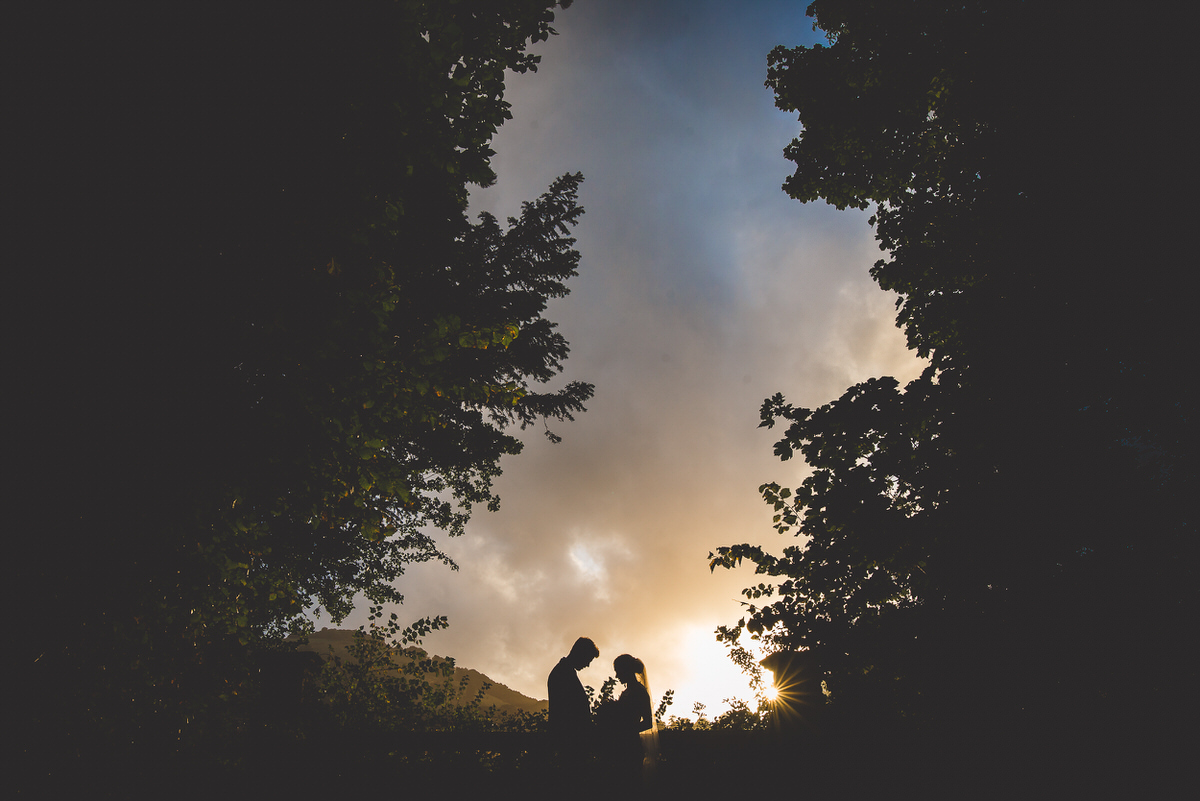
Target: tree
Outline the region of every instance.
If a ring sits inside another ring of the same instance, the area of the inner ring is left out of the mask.
[[[245,692],[250,649],[276,641],[317,605],[339,620],[360,594],[381,608],[402,598],[394,583],[409,563],[446,558],[432,533],[460,534],[473,507],[499,503],[490,486],[502,456],[522,449],[507,427],[572,417],[593,393],[588,383],[538,390],[561,371],[569,346],[544,314],[548,300],[563,295],[580,259],[569,233],[577,221],[579,175],[565,175],[505,226],[486,214],[474,225],[466,219],[467,187],[492,183],[490,139],[510,113],[503,99],[505,72],[537,69],[526,45],[549,37],[557,3],[536,0],[413,2],[183,8],[101,7],[27,16],[21,94],[26,230],[15,294],[25,302],[10,315],[21,424],[15,521],[29,534],[22,595],[39,610],[20,631],[22,675],[42,690],[29,714],[57,737],[86,719],[96,732],[178,732],[217,700]],[[408,640],[446,623],[437,617],[407,629]]]
[[[765,729],[768,720],[769,708],[766,700],[760,697],[756,701],[756,708],[752,709],[746,701],[740,698],[724,699],[724,703],[729,704],[729,709],[718,716],[711,723],[712,730],[752,731]]]
[[[882,3],[818,0],[808,8],[830,45],[773,50],[767,79],[781,109],[798,112],[804,131],[784,152],[798,166],[783,188],[795,199],[874,210],[872,221],[885,256],[871,271],[882,288],[898,293],[898,324],[929,367],[903,390],[893,378],[870,379],[819,409],[796,408],[778,394],[762,404],[761,425],[787,424],[774,452],[784,460],[800,453],[813,471],[797,490],[764,483],[778,531],[803,538],[777,556],[749,543],[716,549],[711,564],[730,568],[745,558],[776,581],[747,589],[748,615],[718,636],[733,643],[744,630],[778,648],[820,650],[834,706],[888,711],[926,726],[982,717],[998,725],[1040,719],[1072,723],[1161,712],[1195,683],[1194,670],[1173,666],[1172,641],[1196,607],[1194,517],[1183,500],[1195,492],[1195,394],[1179,379],[1177,360],[1192,348],[1186,304],[1172,289],[1181,279],[1183,196],[1160,179],[1183,163],[1183,134],[1173,100],[1182,45],[1169,22],[1155,40],[1128,42],[1121,8],[1092,5],[1086,20],[1056,5],[1014,2]],[[1137,171],[1110,167],[1112,159],[1141,164]]]

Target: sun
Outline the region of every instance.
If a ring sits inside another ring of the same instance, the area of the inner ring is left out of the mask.
[[[672,714],[690,715],[694,701],[702,701],[706,706],[708,715],[713,718],[726,708],[725,699],[739,698],[754,706],[754,695],[749,678],[729,659],[727,649],[715,639],[710,626],[693,626],[681,638],[679,652],[685,667],[681,674],[670,677],[667,684],[675,690],[677,707],[671,710]],[[770,688],[769,673],[764,671],[764,684]],[[655,687],[653,692],[662,692]]]

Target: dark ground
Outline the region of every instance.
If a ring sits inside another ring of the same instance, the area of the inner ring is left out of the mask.
[[[448,799],[516,795],[523,798],[631,798],[976,799],[1164,799],[1181,797],[1196,752],[1181,739],[1164,737],[1135,743],[1102,736],[1079,736],[1071,741],[1052,740],[1030,733],[1021,740],[985,738],[969,733],[950,739],[909,738],[890,742],[819,743],[780,739],[763,732],[662,732],[662,760],[652,781],[637,788],[619,784],[601,764],[591,764],[585,772],[567,776],[557,769],[544,740],[537,735],[454,735],[408,740],[350,742],[347,738],[274,747],[269,742],[243,746],[239,764],[220,764],[228,758],[179,755],[143,759],[117,758],[27,760],[16,768],[15,798],[277,798],[294,797],[387,798],[421,793]]]

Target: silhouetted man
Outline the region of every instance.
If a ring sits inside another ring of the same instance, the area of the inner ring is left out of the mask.
[[[560,753],[569,758],[582,758],[585,754],[592,727],[590,704],[576,672],[586,667],[600,654],[592,640],[580,637],[575,643],[567,657],[561,658],[548,677],[549,725]]]

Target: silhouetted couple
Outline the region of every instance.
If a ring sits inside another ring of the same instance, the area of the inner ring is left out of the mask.
[[[596,754],[609,778],[619,783],[637,783],[657,759],[656,730],[644,663],[627,653],[617,657],[613,664],[616,677],[625,687],[618,698],[604,703],[597,709],[594,722],[588,698],[577,673],[599,656],[599,650],[589,638],[580,638],[552,671],[548,680],[549,706],[549,724],[563,767],[573,772],[586,768]]]

